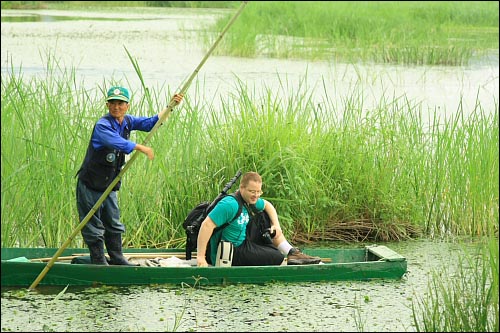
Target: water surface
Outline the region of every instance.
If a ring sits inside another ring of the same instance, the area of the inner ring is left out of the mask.
[[[183,9],[159,8],[152,10],[126,8],[119,12],[23,11],[2,10],[2,15],[40,15],[58,17],[75,17],[70,21],[57,19],[34,22],[2,22],[1,35],[2,74],[12,70],[21,70],[25,77],[47,75],[48,59],[57,59],[57,67],[65,69],[75,69],[77,84],[82,84],[90,93],[102,85],[108,86],[112,80],[127,86],[133,91],[140,91],[140,82],[126,53],[126,48],[137,61],[148,87],[166,87],[171,90],[179,90],[201,61],[209,47],[202,42],[203,31],[224,11],[201,9]],[[237,58],[213,54],[202,67],[186,97],[209,102],[230,98],[237,85],[237,78],[241,79],[257,95],[265,89],[270,89],[277,94],[294,93],[299,85],[306,86],[312,92],[314,104],[321,104],[330,99],[340,106],[352,96],[357,100],[362,100],[365,108],[375,108],[382,101],[400,99],[422,106],[422,111],[432,113],[436,111],[443,116],[453,114],[462,104],[467,115],[479,103],[487,114],[491,114],[497,111],[499,88],[498,50],[490,56],[473,60],[469,66],[456,67],[438,66],[394,66],[376,64],[336,63],[333,58],[329,61],[309,61],[297,59],[288,60],[264,58]],[[199,85],[201,89],[193,89]]]

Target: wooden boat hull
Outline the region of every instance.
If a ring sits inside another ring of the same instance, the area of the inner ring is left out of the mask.
[[[373,245],[354,249],[306,249],[306,253],[324,258],[325,263],[313,265],[222,267],[155,267],[133,266],[102,266],[86,264],[73,264],[66,262],[56,262],[48,271],[38,285],[77,285],[81,286],[100,285],[129,285],[174,284],[186,283],[190,285],[200,284],[219,285],[244,283],[245,284],[262,284],[272,282],[311,282],[382,279],[399,279],[407,272],[407,262],[405,258],[385,246]],[[58,249],[54,248],[2,248],[1,257],[1,286],[29,287],[46,266],[48,261],[44,262],[33,261],[34,258],[51,258]],[[157,253],[167,251],[164,249],[126,249],[123,254],[131,253],[154,257]],[[60,257],[89,253],[86,249],[66,249]],[[184,249],[168,249],[169,253],[184,255]]]

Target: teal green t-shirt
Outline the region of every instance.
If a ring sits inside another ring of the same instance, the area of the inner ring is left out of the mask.
[[[210,240],[210,254],[212,263],[215,263],[217,252],[218,239],[224,240],[233,243],[235,247],[240,246],[246,238],[246,228],[250,219],[249,214],[245,206],[242,207],[242,211],[239,217],[238,217],[233,221],[238,211],[239,206],[237,200],[231,196],[227,196],[217,203],[217,204],[208,215],[216,225],[218,227],[223,225],[227,222],[231,222],[221,231],[219,231],[212,236]],[[263,211],[265,203],[263,199],[259,198],[254,207],[259,211]],[[221,237],[217,237],[221,234],[222,231]]]

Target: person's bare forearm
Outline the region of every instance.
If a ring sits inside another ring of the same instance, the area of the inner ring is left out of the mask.
[[[151,160],[155,159],[154,158],[154,153],[153,149],[144,145],[140,144],[136,144],[135,148],[134,149],[139,151],[143,153]]]
[[[211,219],[207,217],[202,224],[199,231],[197,242],[197,265],[201,267],[205,267],[209,265],[206,260],[206,256],[207,246],[214,229],[215,229],[215,225]]]

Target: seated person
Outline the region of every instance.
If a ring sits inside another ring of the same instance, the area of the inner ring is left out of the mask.
[[[204,268],[209,265],[206,258],[208,246],[208,256],[211,263],[215,263],[219,240],[231,242],[234,246],[234,252],[231,265],[233,266],[281,265],[286,255],[288,265],[311,264],[317,264],[322,260],[318,257],[312,257],[303,253],[298,249],[289,244],[282,232],[276,210],[270,202],[261,198],[262,178],[257,172],[248,172],[242,176],[238,192],[234,195],[229,195],[221,199],[201,224],[197,242],[197,265]],[[272,239],[272,245],[261,240],[261,230],[256,228],[250,221],[262,211],[266,212],[270,220],[270,233],[275,235]],[[239,209],[238,199],[243,205],[240,216],[234,219]],[[222,230],[218,230],[216,237],[212,237],[215,229],[226,224],[228,223]],[[247,225],[249,229],[247,234]]]

